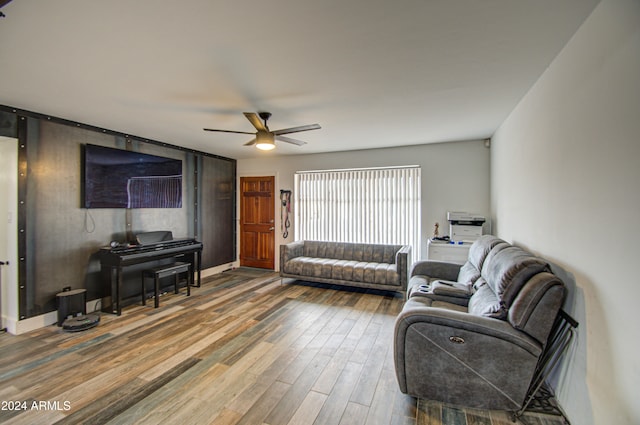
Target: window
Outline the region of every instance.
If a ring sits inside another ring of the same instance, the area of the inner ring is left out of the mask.
[[[295,213],[295,231],[296,239],[389,244],[402,244],[411,245],[413,258],[420,258],[420,191],[421,169],[417,166],[404,167],[300,172],[295,173],[294,207]]]

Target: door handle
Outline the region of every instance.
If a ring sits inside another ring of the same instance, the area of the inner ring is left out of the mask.
[[[271,231],[275,229],[275,227],[270,227],[269,230]]]

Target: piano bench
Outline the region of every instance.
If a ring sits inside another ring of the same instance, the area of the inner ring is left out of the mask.
[[[174,290],[177,295],[179,292],[179,275],[183,273],[187,273],[186,283],[187,295],[188,297],[190,294],[190,288],[192,284],[192,280],[191,263],[177,262],[145,270],[142,273],[142,306],[146,305],[146,298],[145,279],[151,276],[154,280],[154,308],[159,308],[160,280],[165,277],[174,276]]]

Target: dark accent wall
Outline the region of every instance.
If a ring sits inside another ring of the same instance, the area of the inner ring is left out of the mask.
[[[202,224],[199,232],[203,240],[215,241],[202,254],[203,266],[208,267],[232,262],[236,260],[236,171],[236,162],[209,157],[200,157],[198,172],[199,180],[198,191],[200,195],[197,222]],[[233,175],[233,179],[228,178]]]
[[[0,135],[18,138],[19,147],[18,186],[19,317],[25,319],[57,309],[55,295],[65,287],[87,288],[87,300],[98,300],[105,295],[97,252],[113,240],[125,242],[141,231],[172,230],[174,237],[195,237],[203,243],[202,266],[207,268],[231,262],[236,258],[235,245],[235,199],[236,161],[175,146],[8,107],[0,106]],[[82,146],[87,143],[130,150],[183,160],[183,199],[181,208],[109,209],[82,209]],[[139,273],[129,277],[131,282],[138,281]]]

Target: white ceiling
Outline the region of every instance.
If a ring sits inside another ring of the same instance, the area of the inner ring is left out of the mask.
[[[11,106],[237,159],[266,154],[243,144],[252,138],[247,135],[204,132],[203,127],[253,132],[253,128],[241,113],[245,111],[271,111],[271,130],[319,122],[323,129],[291,135],[309,143],[301,147],[281,143],[268,155],[312,153],[487,138],[491,136],[594,8],[598,0],[189,0],[177,1],[155,0],[14,0],[1,9],[7,17],[0,18],[0,104]]]

